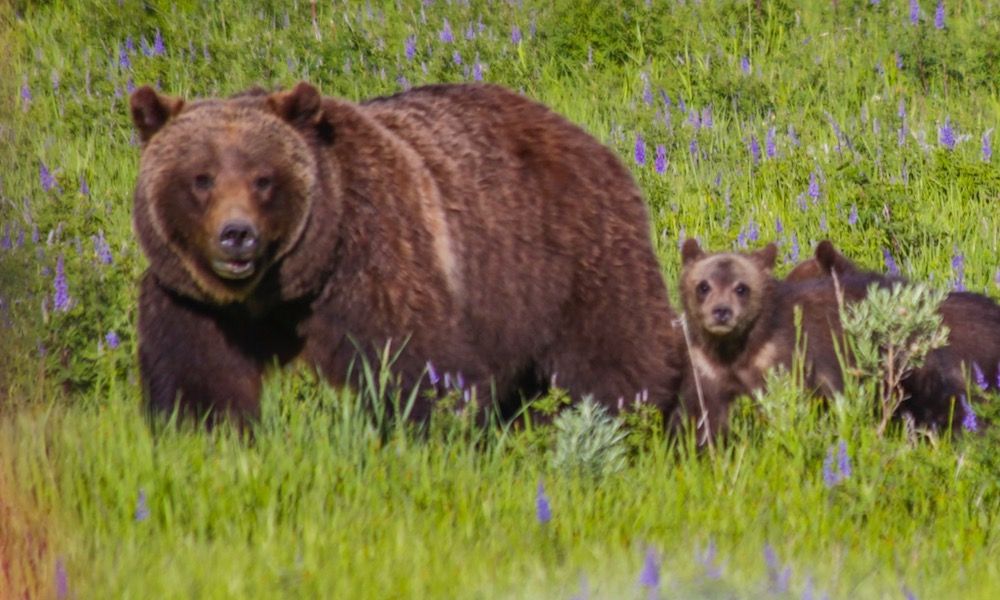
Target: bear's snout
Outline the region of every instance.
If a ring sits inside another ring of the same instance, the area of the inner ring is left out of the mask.
[[[727,306],[717,306],[712,309],[712,315],[716,324],[721,325],[725,325],[729,323],[733,315],[733,310]]]
[[[255,226],[247,220],[240,219],[228,221],[222,225],[219,235],[219,247],[226,256],[237,259],[246,259],[251,258],[255,255],[258,244],[258,233]]]

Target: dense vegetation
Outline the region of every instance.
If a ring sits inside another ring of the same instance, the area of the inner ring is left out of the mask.
[[[698,597],[996,597],[1000,589],[1000,462],[993,430],[954,439],[895,427],[879,436],[866,388],[851,389],[845,411],[821,411],[785,377],[764,397],[744,404],[725,445],[696,452],[690,439],[666,440],[657,416],[640,407],[620,423],[583,410],[541,427],[476,429],[464,415],[444,406],[427,432],[379,420],[379,380],[358,393],[325,388],[303,370],[269,380],[263,419],[251,444],[224,429],[151,431],[142,415],[135,357],[135,283],[145,265],[131,230],[131,197],[139,151],[127,112],[128,92],[144,82],[187,97],[227,94],[258,84],[277,89],[307,78],[327,93],[357,100],[431,82],[484,80],[509,86],[552,106],[619,151],[647,195],[662,269],[675,294],[681,239],[695,235],[712,249],[751,248],[773,240],[781,245],[781,273],[827,237],[868,268],[893,268],[942,288],[963,287],[996,296],[1000,282],[1000,172],[991,150],[999,117],[1000,9],[994,3],[953,1],[711,2],[358,2],[160,2],[81,0],[48,3],[19,0],[0,8],[0,401],[0,597],[640,597],[651,595]]]

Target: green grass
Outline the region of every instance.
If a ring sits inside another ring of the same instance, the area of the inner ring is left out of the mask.
[[[297,371],[270,380],[254,441],[240,440],[231,431],[169,430],[152,433],[141,413],[134,344],[135,284],[145,264],[131,232],[131,196],[138,156],[126,107],[126,85],[159,81],[165,92],[189,97],[232,93],[256,83],[277,89],[307,78],[327,92],[356,100],[400,90],[400,75],[412,84],[469,80],[477,55],[488,79],[548,103],[621,153],[649,199],[657,248],[672,293],[679,268],[678,241],[696,234],[713,250],[777,240],[785,269],[825,236],[867,267],[880,268],[886,248],[909,276],[947,287],[955,277],[951,259],[964,255],[964,285],[996,296],[1000,261],[997,162],[982,160],[981,136],[1000,122],[996,65],[1000,55],[1000,9],[988,3],[947,2],[945,30],[933,26],[934,6],[924,1],[922,23],[910,26],[908,2],[754,3],[595,2],[583,9],[575,2],[478,5],[319,2],[316,39],[307,2],[21,2],[0,9],[0,79],[0,582],[0,596],[56,597],[63,569],[70,597],[561,597],[645,597],[638,580],[648,550],[658,553],[664,596],[757,598],[774,592],[763,550],[769,544],[791,578],[782,596],[902,597],[904,586],[919,597],[993,598],[1000,592],[1000,489],[995,432],[953,440],[875,433],[876,419],[819,412],[786,382],[740,414],[725,446],[696,453],[687,439],[667,440],[647,413],[631,417],[626,468],[596,479],[553,467],[557,433],[550,427],[476,430],[443,410],[429,433],[376,425],[366,407],[370,394],[328,390]],[[822,478],[828,450],[845,441],[853,473],[831,489]],[[53,271],[60,256],[64,259],[73,306],[64,313],[53,308]],[[711,108],[713,127],[695,129],[677,105],[682,97],[686,107]],[[539,524],[534,508],[540,480],[552,505],[553,521]],[[938,128],[948,116],[960,140],[952,151],[938,144]],[[144,57],[141,42],[160,30],[167,54]],[[114,263],[98,261],[93,237],[107,239]],[[125,69],[118,56],[129,35],[137,47]],[[668,157],[666,173],[656,173],[653,158],[661,143]],[[639,133],[647,144],[645,165],[632,158]],[[57,189],[42,189],[41,166],[55,174]],[[446,17],[457,41],[446,45],[438,37]],[[416,59],[404,57],[405,39],[418,38]],[[765,154],[756,165],[747,147],[753,137]],[[775,128],[776,158],[765,155],[769,129]],[[485,30],[467,41],[464,30],[481,19]],[[815,201],[806,194],[812,172],[821,186]],[[700,559],[709,543],[717,549],[710,567]],[[135,519],[141,492],[149,517]],[[899,142],[901,101],[908,134]],[[515,23],[524,36],[517,46],[509,39]],[[661,87],[672,102],[666,125]],[[105,341],[112,330],[122,339],[115,349]],[[643,99],[647,79],[655,103]]]

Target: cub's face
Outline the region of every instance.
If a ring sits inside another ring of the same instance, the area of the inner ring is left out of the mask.
[[[685,243],[683,255],[684,263],[681,285],[685,310],[693,325],[711,336],[720,337],[743,333],[751,326],[759,315],[769,294],[772,281],[771,277],[776,251],[773,244],[762,250],[749,255],[729,253],[706,255],[693,239]]]
[[[136,194],[136,220],[144,250],[151,256],[166,246],[204,295],[219,303],[238,301],[249,295],[266,271],[296,244],[306,224],[317,184],[316,162],[305,138],[263,97],[200,101],[184,108],[182,101],[172,101],[150,91],[143,96],[137,91],[132,100],[134,119],[145,144],[141,157]],[[141,223],[147,223],[153,235],[145,235]],[[144,127],[151,118],[153,127]]]

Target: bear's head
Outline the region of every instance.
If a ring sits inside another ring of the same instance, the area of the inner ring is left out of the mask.
[[[140,242],[160,283],[180,293],[210,303],[223,304],[244,301],[301,241],[308,226],[316,199],[324,193],[320,147],[332,141],[332,128],[324,112],[322,99],[315,87],[303,82],[291,91],[268,94],[258,89],[227,99],[210,99],[191,102],[163,96],[147,86],[137,89],[130,98],[131,114],[143,146],[135,195],[134,219]]]
[[[794,267],[784,279],[790,282],[797,282],[829,277],[835,275],[841,278],[848,276],[857,275],[862,273],[861,269],[836,249],[832,242],[824,240],[817,244],[813,257],[805,260]]]
[[[741,335],[750,329],[762,311],[772,292],[774,280],[772,275],[777,249],[773,243],[755,252],[747,254],[731,253],[706,254],[695,239],[687,239],[682,247],[682,261],[681,292],[685,311],[692,324],[706,335],[716,338]]]

